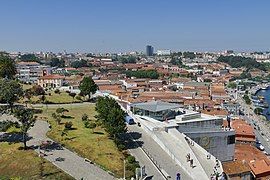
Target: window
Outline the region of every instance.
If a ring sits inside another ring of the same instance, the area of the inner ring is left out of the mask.
[[[231,135],[227,137],[227,144],[235,144],[235,135]]]

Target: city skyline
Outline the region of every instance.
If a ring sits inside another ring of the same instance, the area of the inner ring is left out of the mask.
[[[174,1],[167,2],[157,1],[142,1],[130,2],[122,1],[112,2],[104,0],[97,2],[80,0],[79,2],[65,1],[65,3],[58,1],[37,2],[30,0],[22,2],[17,0],[11,2],[7,1],[1,3],[2,9],[0,13],[0,18],[3,24],[0,36],[0,50],[29,52],[40,51],[46,51],[91,52],[97,53],[112,52],[112,53],[133,51],[144,52],[147,44],[152,45],[156,50],[161,49],[170,49],[173,51],[222,51],[228,49],[232,49],[236,51],[268,51],[270,46],[270,37],[268,34],[270,27],[267,23],[269,15],[267,8],[270,4],[267,0],[259,3],[252,1],[247,2],[242,0],[236,1],[224,1],[218,2],[211,0],[200,2],[190,1],[192,2]]]

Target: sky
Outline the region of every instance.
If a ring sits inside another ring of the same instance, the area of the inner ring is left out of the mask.
[[[270,0],[2,0],[0,8],[0,50],[4,50],[10,52],[18,51],[25,52],[44,51],[61,52],[65,50],[69,52],[114,52],[145,51],[145,46],[149,44],[156,49],[170,49],[174,51],[221,51],[229,49],[237,51],[270,51]]]

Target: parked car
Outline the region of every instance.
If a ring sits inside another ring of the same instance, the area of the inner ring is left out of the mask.
[[[133,118],[129,116],[125,116],[125,122],[130,125],[135,124],[134,119]]]

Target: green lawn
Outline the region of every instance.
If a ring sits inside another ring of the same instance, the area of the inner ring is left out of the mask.
[[[64,91],[61,91],[60,94],[58,94],[53,91],[47,91],[45,96],[47,101],[48,101],[55,104],[71,103],[76,102],[83,102],[79,100],[78,101],[75,97],[74,100],[69,94]],[[42,103],[42,101],[40,99],[41,96],[34,96],[32,97],[31,98],[31,103],[35,104],[38,103]],[[23,103],[24,103],[26,99],[21,99],[20,102]]]
[[[18,150],[22,143],[9,144],[6,142],[0,142],[0,179],[12,179],[10,178],[24,179],[74,179],[63,172],[56,167],[52,164],[44,159],[39,158],[37,153],[32,150]],[[40,175],[43,174],[43,177]]]
[[[49,121],[52,126],[52,130],[48,134],[49,137],[63,144],[68,148],[73,150],[82,156],[87,158],[93,161],[101,166],[107,170],[109,170],[114,173],[119,177],[123,175],[123,160],[121,160],[124,156],[117,148],[113,140],[109,139],[107,134],[104,129],[99,126],[94,129],[94,134],[91,129],[85,128],[81,118],[84,113],[86,113],[92,121],[96,121],[94,117],[96,113],[95,109],[95,105],[84,104],[76,105],[60,106],[66,108],[70,111],[64,114],[67,116],[70,116],[70,118],[62,118],[62,122],[59,126],[51,116],[51,115],[58,107],[53,107],[43,108],[43,113],[39,116]],[[64,123],[72,120],[74,130],[69,130],[66,136],[60,136],[64,128]]]

